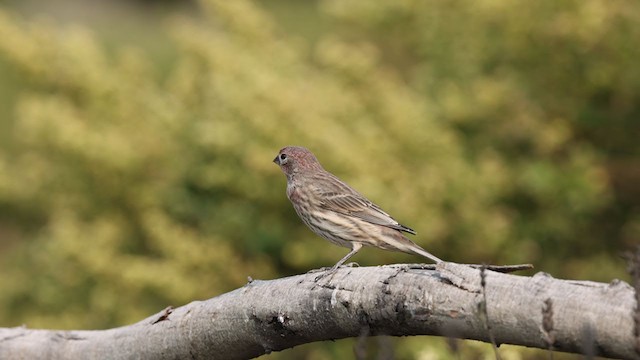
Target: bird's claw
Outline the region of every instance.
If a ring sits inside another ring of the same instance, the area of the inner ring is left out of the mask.
[[[360,267],[360,265],[356,262],[352,262],[345,264],[338,267],[324,267],[316,269],[312,269],[307,272],[307,274],[315,273],[320,272],[332,272],[340,268],[349,268]]]
[[[331,273],[332,272],[322,272],[324,273],[320,273],[319,275],[314,278],[314,282],[317,282]]]
[[[313,269],[307,272],[308,274],[311,273],[316,273],[320,272],[320,274],[314,278],[314,282],[316,282],[325,277],[331,275],[335,274],[336,271],[340,268],[352,268],[361,266],[359,264],[355,262],[350,262],[352,263],[345,264],[338,267],[325,267],[317,269]]]
[[[328,271],[332,269],[331,267],[321,267],[323,268],[313,269],[308,271],[307,274],[315,273],[320,272],[324,272]]]

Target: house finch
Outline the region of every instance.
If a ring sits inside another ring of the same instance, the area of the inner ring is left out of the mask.
[[[280,166],[287,179],[287,195],[299,217],[315,233],[337,245],[350,248],[350,252],[333,266],[332,271],[336,269],[366,245],[383,249],[421,255],[437,263],[442,261],[407,238],[402,232],[417,234],[414,230],[399,223],[383,210],[323,168],[313,154],[305,147],[289,146],[282,149],[273,161]]]

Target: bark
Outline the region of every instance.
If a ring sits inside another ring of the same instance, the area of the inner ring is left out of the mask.
[[[311,342],[358,336],[362,334],[402,336],[411,335],[436,335],[485,341],[493,338],[498,345],[504,343],[569,352],[628,359],[640,359],[635,347],[637,342],[634,318],[637,314],[634,289],[627,284],[617,280],[608,284],[585,281],[559,280],[541,272],[531,277],[509,275],[452,263],[442,263],[433,270],[396,266],[353,268],[341,268],[333,276],[314,281],[317,273],[307,274],[268,281],[251,281],[244,287],[205,301],[196,301],[175,309],[169,308],[135,324],[114,329],[95,331],[65,331],[12,328],[0,329],[0,359],[245,359]]]

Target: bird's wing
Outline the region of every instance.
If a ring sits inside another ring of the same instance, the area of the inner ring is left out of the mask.
[[[326,192],[321,194],[321,206],[326,209],[339,213],[355,217],[371,223],[384,226],[398,230],[410,233],[415,235],[417,233],[412,229],[400,224],[387,213],[378,206],[357,193],[344,193]]]

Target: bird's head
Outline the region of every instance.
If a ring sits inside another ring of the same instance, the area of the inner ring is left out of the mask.
[[[304,171],[312,171],[321,170],[322,168],[316,157],[307,148],[296,146],[288,146],[281,149],[278,154],[274,159],[273,162],[280,166],[281,170],[286,174],[288,179],[295,174]]]

